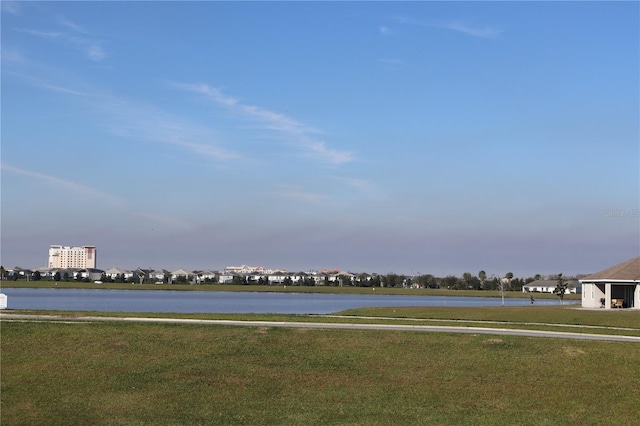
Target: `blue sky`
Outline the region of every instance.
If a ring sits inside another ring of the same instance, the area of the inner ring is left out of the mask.
[[[45,267],[49,244],[98,246],[98,267],[215,269],[244,264],[299,271],[326,268],[368,272],[447,275],[483,270],[500,276],[510,270],[517,275],[595,272],[640,254],[639,9],[638,2],[346,2],[189,2],[2,2],[2,170],[1,263],[6,267]]]

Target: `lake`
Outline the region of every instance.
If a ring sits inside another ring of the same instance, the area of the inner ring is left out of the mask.
[[[418,306],[433,307],[437,306],[466,307],[501,306],[501,298],[478,297],[371,295],[245,292],[214,292],[155,290],[41,289],[3,288],[1,292],[7,295],[7,309],[64,310],[81,311],[122,312],[191,313],[227,313],[320,314],[327,314],[355,308],[372,307],[395,307]],[[505,306],[525,306],[530,304],[529,298],[505,299]],[[537,299],[535,305],[559,305],[558,299]],[[576,301],[565,301],[565,303],[579,303]]]

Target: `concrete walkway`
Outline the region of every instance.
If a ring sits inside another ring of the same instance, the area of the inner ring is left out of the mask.
[[[569,332],[498,328],[455,326],[443,326],[388,324],[327,323],[319,322],[242,321],[228,320],[181,319],[177,318],[125,317],[66,316],[52,315],[34,315],[12,314],[2,312],[0,316],[0,321],[14,321],[35,322],[52,321],[70,323],[109,322],[171,323],[198,324],[234,326],[302,328],[327,329],[373,330],[394,331],[435,332],[498,335],[509,335],[531,337],[558,338],[567,339],[629,342],[640,343],[640,336],[635,336],[596,334]]]

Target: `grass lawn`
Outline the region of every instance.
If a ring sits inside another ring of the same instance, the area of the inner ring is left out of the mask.
[[[152,313],[73,311],[30,310],[20,310],[8,309],[6,313],[29,315],[53,315],[60,318],[88,316],[101,317],[142,317],[223,320],[319,322],[404,324],[415,325],[450,325],[457,326],[529,329],[555,331],[565,331],[601,334],[617,334],[633,336],[640,336],[640,310],[601,310],[583,309],[575,305],[555,306],[534,306],[521,307],[382,307],[353,309],[330,315],[250,314],[191,313]]]
[[[438,307],[414,307],[362,308],[345,311],[342,315],[388,318],[404,318],[434,320],[452,320],[465,323],[462,325],[475,325],[488,326],[487,322],[498,322],[500,327],[513,325],[523,329],[526,324],[552,324],[564,327],[574,325],[578,328],[583,327],[583,332],[596,332],[588,331],[589,327],[597,327],[612,333],[611,328],[624,328],[625,334],[634,335],[640,335],[640,310],[621,310],[583,309],[574,305],[559,306],[499,307],[458,307],[454,308]],[[535,327],[550,330],[555,328],[545,327]]]
[[[640,351],[637,344],[500,336],[345,330],[326,330],[167,324],[15,322],[2,321],[1,425],[65,424],[174,425],[213,424],[289,424],[293,425],[322,424],[386,425],[393,424],[520,424],[543,425],[572,424],[637,424],[640,412],[637,401],[640,384]]]

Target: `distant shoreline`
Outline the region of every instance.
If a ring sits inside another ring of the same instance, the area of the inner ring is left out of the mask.
[[[351,286],[340,287],[336,286],[309,286],[255,285],[203,284],[194,285],[184,284],[142,284],[120,283],[105,283],[99,284],[91,283],[40,281],[36,282],[16,281],[3,281],[0,289],[5,288],[43,288],[78,289],[127,290],[138,290],[205,291],[250,292],[310,293],[327,294],[370,294],[391,295],[432,296],[489,297],[498,298],[502,296],[499,290],[461,290],[418,288],[361,287]],[[538,299],[557,299],[556,295],[548,293],[525,293],[521,291],[504,291],[504,298],[528,298],[532,296]],[[581,294],[566,294],[564,300],[581,300]]]

